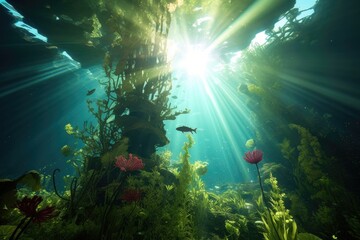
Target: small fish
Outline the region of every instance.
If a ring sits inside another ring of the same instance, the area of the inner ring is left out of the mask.
[[[179,97],[175,96],[172,96],[173,99],[177,99]]]
[[[47,49],[58,49],[58,47],[56,46],[46,46]]]
[[[91,89],[90,91],[89,89],[86,95],[88,96],[92,95],[95,91],[97,89]]]
[[[182,127],[177,127],[176,130],[183,132],[181,133],[187,132],[191,132],[189,133],[195,132],[196,134],[196,129],[198,128],[193,129],[189,127],[185,126],[180,126]]]

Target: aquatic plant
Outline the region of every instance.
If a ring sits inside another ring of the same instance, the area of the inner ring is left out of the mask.
[[[136,156],[129,154],[129,158],[127,159],[123,156],[116,157],[114,166],[120,170],[120,173],[114,183],[110,184],[113,189],[112,193],[108,199],[105,206],[102,218],[102,221],[100,231],[100,238],[107,236],[109,219],[108,220],[108,216],[112,210],[116,201],[118,200],[120,192],[121,192],[124,182],[131,172],[143,169],[144,165],[141,159]],[[140,192],[137,190],[128,190],[123,193],[122,197],[126,198],[123,200],[134,200],[140,198]]]
[[[299,153],[297,163],[302,172],[303,170],[303,175],[296,176],[305,180],[314,187],[318,187],[322,182],[318,180],[325,176],[324,172],[326,159],[323,152],[322,152],[320,144],[317,138],[310,133],[307,129],[299,125],[293,124],[289,124],[289,128],[295,130],[299,133],[300,137],[300,143],[297,148]]]
[[[20,211],[22,213],[25,215],[24,217],[18,225],[11,236],[10,235],[10,240],[19,239],[20,235],[24,232],[31,222],[35,222],[40,223],[46,221],[51,218],[55,217],[57,215],[55,212],[55,208],[51,206],[48,206],[40,210],[37,209],[39,205],[43,200],[44,199],[40,196],[35,195],[31,198],[27,197],[25,197],[20,201],[18,202],[17,207]]]
[[[199,161],[195,161],[195,163],[193,164],[195,172],[198,174],[196,175],[202,176],[206,174],[208,170],[208,162]]]
[[[284,138],[282,142],[279,145],[281,152],[284,158],[289,160],[289,158],[290,160],[295,151],[295,148],[291,146],[290,140],[288,138]]]
[[[58,172],[61,170],[59,169],[54,169],[52,176],[53,184],[53,188],[55,193],[59,198],[68,202],[69,202],[69,204],[67,210],[69,211],[70,215],[73,215],[76,208],[76,204],[77,204],[76,200],[77,186],[78,179],[77,177],[73,177],[71,178],[71,182],[69,188],[69,193],[70,196],[67,198],[59,194],[59,193],[56,186],[55,176],[56,172]]]
[[[328,162],[328,158],[323,151],[317,137],[313,136],[307,129],[299,125],[294,124],[290,124],[289,127],[297,131],[300,137],[299,143],[297,147],[297,156],[291,159],[294,163],[294,175],[298,189],[301,194],[301,198],[311,199],[319,212],[317,216],[321,219],[321,222],[329,224],[330,222],[334,222],[331,217],[325,220],[324,210],[340,200],[340,196],[342,195],[342,191],[339,185],[334,181],[329,178],[325,170],[327,169],[326,164]],[[304,220],[305,222],[309,220]]]
[[[257,166],[257,170],[258,168],[257,162],[258,164],[261,160],[262,162],[263,152],[260,150],[255,150],[247,152],[246,151],[244,158],[247,162],[251,164],[255,164]]]
[[[268,212],[261,216],[265,229],[264,235],[265,239],[270,240],[277,238],[283,240],[295,240],[297,235],[297,224],[293,218],[290,214],[288,209],[286,209],[284,201],[285,193],[282,193],[278,185],[277,179],[270,174],[270,177],[268,181],[271,185],[270,198],[271,209],[268,207]],[[272,222],[272,225],[268,224],[270,218]]]
[[[251,164],[255,164],[256,165],[259,181],[260,186],[263,200],[263,202],[265,205],[270,217],[271,223],[275,230],[276,235],[279,240],[281,239],[277,230],[275,227],[274,221],[270,213],[270,210],[268,206],[266,201],[260,173],[258,165],[259,162],[262,161],[263,157],[263,153],[261,150],[255,149],[257,150],[250,151],[245,153],[244,160]]]
[[[263,235],[266,240],[280,239],[283,240],[313,240],[311,239],[322,240],[318,236],[308,233],[304,232],[299,234],[297,224],[295,220],[288,209],[286,208],[285,203],[286,194],[282,192],[278,184],[277,178],[270,174],[270,178],[265,181],[265,183],[270,185],[270,200],[271,208],[267,208],[270,210],[261,213],[262,224],[258,225],[263,231]],[[259,198],[257,202],[257,206],[261,209],[262,203],[262,198]],[[267,224],[272,220],[273,224]]]
[[[228,231],[230,235],[227,237],[230,239],[238,239],[238,238],[240,235],[239,227],[237,226],[235,221],[231,220],[225,220],[225,227],[227,231]]]
[[[15,179],[0,179],[0,205],[2,206],[6,206],[6,208],[10,208],[10,209],[16,206],[18,189],[19,186],[22,185],[30,189],[35,192],[40,190],[41,186],[40,181],[41,183],[41,177],[40,173],[34,170],[30,170],[19,177]],[[0,209],[0,220],[1,220],[4,209]]]
[[[242,195],[243,191],[239,188],[235,187],[236,188],[231,188],[220,194],[216,194],[212,192],[207,192],[207,211],[206,219],[210,219],[206,226],[208,229],[212,229],[211,232],[215,233],[223,239],[256,239],[260,236],[257,231],[253,231],[252,226],[256,218],[253,205],[245,201]]]

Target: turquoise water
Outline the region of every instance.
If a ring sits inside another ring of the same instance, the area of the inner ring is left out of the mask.
[[[104,229],[110,209],[114,206],[115,211],[129,213],[113,224],[117,228],[124,219],[131,219],[137,239],[146,239],[143,233],[159,233],[141,221],[158,219],[150,207],[165,205],[157,212],[173,227],[183,224],[193,229],[192,236],[204,239],[257,239],[265,231],[255,224],[272,223],[259,217],[286,215],[285,227],[294,218],[301,232],[312,233],[324,239],[359,239],[359,212],[356,207],[360,190],[358,183],[360,132],[360,104],[358,59],[359,21],[355,3],[318,1],[313,9],[314,1],[298,1],[295,6],[304,11],[297,15],[296,9],[273,19],[265,31],[257,17],[263,10],[257,2],[236,18],[228,20],[216,11],[206,12],[206,8],[196,7],[186,14],[180,11],[173,13],[168,33],[166,54],[171,70],[171,77],[163,79],[170,91],[165,97],[174,111],[191,110],[171,120],[154,121],[158,112],[148,114],[141,104],[114,110],[105,125],[118,127],[133,140],[130,146],[135,152],[120,152],[126,157],[131,153],[143,159],[146,171],[124,173],[111,164],[107,167],[104,156],[111,156],[121,142],[116,134],[104,152],[94,154],[96,147],[86,149],[91,143],[66,132],[65,126],[69,124],[76,130],[89,129],[83,123],[91,123],[99,130],[99,121],[90,111],[87,101],[103,106],[107,91],[103,60],[106,51],[112,51],[114,59],[121,59],[128,50],[112,44],[104,35],[110,29],[103,21],[99,32],[79,34],[78,29],[64,28],[63,37],[55,28],[46,26],[46,21],[68,23],[87,29],[89,23],[65,15],[47,14],[53,8],[60,11],[62,5],[44,7],[45,16],[28,18],[5,1],[1,1],[2,38],[0,42],[0,51],[2,58],[0,77],[1,146],[0,179],[16,179],[26,171],[33,170],[40,172],[45,191],[41,193],[63,213],[61,220],[48,224],[68,223],[74,215],[80,223],[87,213],[82,212],[87,206],[74,196],[77,186],[81,190],[92,173],[106,169],[107,180],[94,181],[95,196],[89,198],[101,214],[89,214],[91,223],[101,227],[100,234],[109,237]],[[146,68],[134,70],[153,48],[142,47],[127,56],[127,66],[121,70],[145,75]],[[155,154],[172,153],[166,158],[154,163],[147,151],[152,140],[162,134],[162,122],[169,143],[157,148]],[[114,105],[121,106],[121,102],[131,102],[131,92],[125,84],[129,74],[112,94]],[[122,185],[127,179],[135,186],[144,185],[145,197],[137,192],[120,200],[115,198],[127,193]],[[245,152],[261,150],[264,158],[255,166],[244,159]],[[186,171],[188,159],[194,171],[197,161],[207,162],[206,175]],[[59,169],[56,183],[61,194],[71,194],[62,202],[55,194],[51,179],[55,169]],[[80,162],[95,161],[94,166],[84,166],[82,175],[71,164],[71,160],[80,158]],[[163,90],[157,85],[160,90],[140,103],[152,108]],[[157,197],[154,206],[149,199],[153,191],[162,196],[158,186],[166,188],[163,198]],[[169,221],[169,213],[187,216],[179,223]],[[270,205],[272,213],[261,202],[277,198],[279,206]],[[104,15],[98,13],[99,18],[91,18],[93,26],[99,27]],[[186,134],[176,130],[181,125],[197,131]],[[114,199],[109,205],[103,192],[114,194]],[[140,120],[138,124],[130,125],[123,116]],[[13,2],[28,14],[29,5]],[[191,148],[186,148],[189,134],[195,143]],[[258,28],[252,31],[242,30],[254,23]],[[92,134],[92,140],[103,143],[98,134]],[[145,93],[145,88],[134,95],[140,99]],[[27,234],[33,237],[38,234],[33,227]],[[61,150],[65,146],[70,146],[71,155]],[[112,184],[119,184],[118,190],[111,192]],[[81,38],[92,34],[92,39],[86,42]],[[131,25],[135,33],[140,34],[140,30]],[[81,205],[77,213],[73,203]],[[144,121],[159,125],[149,127]],[[156,177],[157,171],[161,172],[162,179]],[[139,119],[145,111],[147,118]],[[161,59],[152,62],[156,67]],[[14,217],[11,227],[17,226]],[[271,239],[278,239],[273,231]],[[194,182],[184,187],[189,179]],[[124,204],[135,199],[137,203]],[[114,177],[115,170],[121,173]],[[128,206],[135,206],[130,212]]]

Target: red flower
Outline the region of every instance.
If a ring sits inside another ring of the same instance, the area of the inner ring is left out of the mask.
[[[134,158],[132,154],[129,154],[129,159],[127,159],[123,156],[120,156],[116,157],[116,159],[115,166],[119,168],[120,170],[125,172],[128,171],[134,171],[139,170],[144,168],[144,165],[141,159],[135,156],[134,155]]]
[[[55,208],[53,207],[48,206],[41,210],[37,211],[38,205],[42,202],[43,198],[40,196],[36,196],[36,195],[31,198],[25,197],[19,202],[18,201],[18,206],[17,206],[22,213],[27,217],[31,217],[33,222],[43,222],[57,215],[55,213]]]
[[[254,164],[260,163],[258,162],[262,161],[263,153],[261,150],[253,150],[255,151],[250,151],[245,153],[244,160],[245,160],[249,163]]]
[[[25,216],[30,217],[34,216],[37,212],[36,210],[38,206],[42,201],[43,200],[41,196],[36,196],[36,195],[31,198],[25,197],[19,202],[18,201],[18,206],[17,206],[19,209]]]
[[[48,206],[43,209],[37,212],[33,219],[33,221],[38,223],[43,222],[47,220],[56,216],[58,214],[56,213],[55,212],[55,207],[49,206]]]
[[[141,192],[139,190],[131,189],[127,189],[129,190],[125,190],[125,192],[121,195],[120,199],[125,200],[123,201],[130,202],[139,201],[141,198]]]

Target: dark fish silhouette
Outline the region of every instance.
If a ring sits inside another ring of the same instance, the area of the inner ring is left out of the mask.
[[[89,89],[86,95],[88,96],[92,95],[95,91],[97,89],[91,89],[90,91]]]
[[[181,133],[188,132],[192,133],[195,132],[196,134],[196,130],[197,128],[192,129],[192,128],[185,126],[180,126],[182,127],[177,127],[176,130],[183,132]]]

